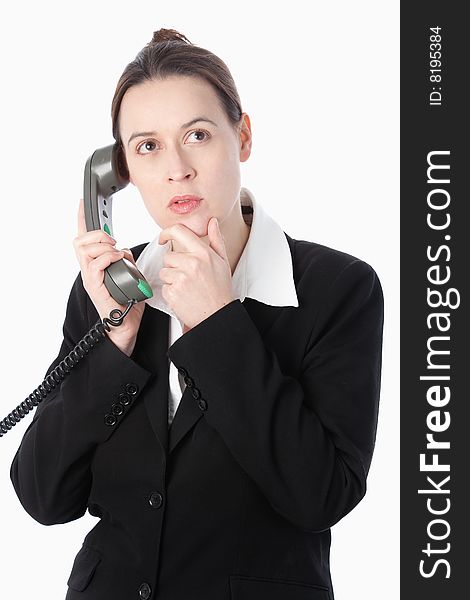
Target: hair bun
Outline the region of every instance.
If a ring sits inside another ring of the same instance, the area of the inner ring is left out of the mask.
[[[150,45],[157,44],[163,42],[175,40],[190,44],[192,43],[184,35],[173,29],[166,29],[162,28],[155,32],[154,31],[152,39],[149,44]]]

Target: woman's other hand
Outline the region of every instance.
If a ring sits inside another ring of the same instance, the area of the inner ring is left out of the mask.
[[[164,257],[164,266],[159,273],[160,278],[164,283],[162,290],[162,296],[178,317],[185,325],[184,332],[195,326],[221,308],[234,300],[232,288],[232,273],[223,238],[219,228],[217,218],[213,217],[208,224],[209,245],[203,242],[191,229],[180,223],[171,226],[161,231],[159,239],[159,244],[164,244],[170,239],[178,240],[179,245],[187,249],[183,252],[167,251]]]

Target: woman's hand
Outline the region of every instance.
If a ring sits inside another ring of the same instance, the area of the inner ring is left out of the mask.
[[[162,296],[181,321],[185,324],[183,333],[195,326],[225,305],[233,301],[232,280],[231,269],[223,238],[219,228],[217,218],[213,217],[209,220],[208,229],[209,245],[205,244],[196,234],[180,222],[161,231],[159,239],[159,244],[164,244],[170,239],[176,240],[188,250],[184,252],[167,251],[164,257],[164,266],[159,273],[160,279],[165,283],[162,287]]]
[[[78,235],[73,241],[74,248],[80,267],[84,287],[95,307],[101,319],[108,317],[110,312],[117,307],[124,312],[126,306],[118,304],[112,297],[104,284],[104,270],[112,263],[125,257],[135,265],[134,259],[130,250],[117,250],[114,246],[117,242],[103,230],[87,231],[86,227],[83,199],[80,199],[78,215]],[[111,330],[107,334],[113,343],[128,356],[132,355],[144,308],[145,302],[140,302],[133,305],[120,326],[116,327],[111,326]]]

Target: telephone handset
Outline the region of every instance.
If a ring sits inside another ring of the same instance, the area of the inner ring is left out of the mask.
[[[83,337],[57,367],[50,372],[43,381],[28,397],[0,422],[0,438],[4,435],[45,398],[69,373],[72,368],[99,342],[105,337],[105,331],[110,331],[110,325],[119,327],[134,304],[153,296],[150,286],[143,276],[131,262],[124,258],[105,268],[104,282],[111,296],[121,305],[127,305],[124,312],[117,308],[112,310],[108,318],[100,319]],[[126,186],[129,182],[121,176],[117,167],[116,146],[112,145],[95,150],[86,162],[84,177],[84,205],[87,231],[102,229],[112,236],[112,195]]]
[[[120,175],[117,168],[116,149],[115,144],[95,150],[86,162],[84,181],[84,203],[86,226],[88,231],[102,229],[108,234],[112,236],[112,202],[114,193],[126,187],[129,182]],[[124,305],[132,299],[138,302],[150,298],[153,294],[150,286],[138,269],[128,259],[124,258],[113,263],[106,269],[104,282],[110,294],[119,304]]]

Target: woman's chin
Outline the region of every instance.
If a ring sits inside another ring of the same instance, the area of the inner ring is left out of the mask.
[[[178,218],[174,223],[179,223],[184,225],[199,237],[206,237],[208,234],[208,225],[210,218],[206,216],[204,217],[197,215],[188,215],[188,218]]]

